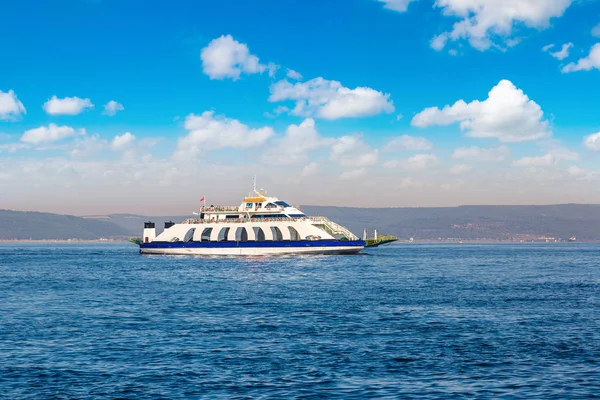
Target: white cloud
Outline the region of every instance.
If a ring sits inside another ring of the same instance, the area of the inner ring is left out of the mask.
[[[291,100],[296,102],[296,106],[292,111],[292,115],[314,116],[330,120],[351,117],[362,117],[393,112],[395,109],[389,95],[367,87],[359,87],[352,89],[344,87],[340,82],[327,80],[319,77],[306,82],[298,82],[293,84],[286,80],[279,81],[271,86],[269,101],[278,102]]]
[[[247,45],[237,41],[230,35],[224,35],[211,41],[208,46],[201,51],[201,57],[204,73],[212,79],[216,79],[221,80],[227,78],[237,80],[242,73],[249,74],[254,74],[261,73],[268,71],[269,75],[273,76],[279,67],[275,64],[271,63],[267,65],[261,64],[258,57],[250,53]]]
[[[589,171],[583,168],[581,168],[575,165],[571,166],[571,167],[567,168],[567,172],[569,175],[577,180],[585,181],[588,180],[594,180],[598,178],[598,173],[592,172]]]
[[[321,137],[316,129],[314,120],[309,118],[304,120],[300,125],[290,125],[287,129],[284,137],[280,139],[273,145],[268,148],[263,156],[263,161],[270,164],[288,165],[293,164],[306,163],[309,152],[332,144],[332,140]]]
[[[280,105],[281,106],[276,107],[272,112],[265,112],[264,115],[265,116],[269,118],[274,118],[281,114],[291,111],[290,110],[288,107]]]
[[[10,121],[18,119],[23,115],[21,114],[26,114],[26,110],[22,103],[21,103],[12,89],[7,92],[0,91],[0,120]]]
[[[513,165],[519,167],[542,167],[557,164],[561,161],[576,161],[580,159],[579,154],[559,145],[553,144],[542,146],[547,149],[546,155],[535,157],[525,157],[514,162]]]
[[[303,77],[300,73],[296,71],[291,69],[287,69],[287,71],[286,76],[291,79],[297,80],[301,80]]]
[[[549,44],[545,46],[542,49],[543,52],[547,52],[552,48],[554,47],[554,44]]]
[[[454,165],[450,170],[451,173],[455,175],[458,175],[469,172],[472,170],[472,166],[464,164],[457,164],[459,165]]]
[[[547,166],[552,165],[555,161],[554,157],[550,154],[545,154],[547,155],[536,157],[524,157],[521,159],[513,162],[513,165],[519,167],[536,167]]]
[[[26,131],[21,138],[21,141],[27,143],[36,145],[44,143],[49,143],[59,141],[66,138],[76,136],[77,132],[74,128],[67,126],[58,126],[51,123],[46,127],[44,126]]]
[[[80,139],[76,139],[69,154],[73,157],[88,157],[92,154],[98,152],[107,148],[108,144],[107,142],[99,137],[99,135],[94,135],[90,136],[85,136]]]
[[[366,176],[367,172],[366,168],[358,168],[353,170],[345,172],[340,175],[340,180],[353,180],[361,178]]]
[[[417,0],[378,0],[379,2],[384,3],[384,8],[399,12],[403,12],[407,11],[407,9],[410,3]]]
[[[437,50],[443,49],[448,41],[468,40],[471,46],[482,51],[491,47],[496,39],[503,39],[505,43],[513,39],[512,37],[514,27],[521,24],[529,28],[542,29],[548,27],[552,18],[560,17],[571,4],[573,0],[504,0],[500,1],[482,0],[435,0],[435,6],[441,8],[444,15],[460,19],[453,26],[452,30],[437,36],[431,43],[432,47]]]
[[[494,148],[482,148],[474,146],[467,148],[459,148],[455,150],[452,156],[455,159],[464,160],[468,160],[476,162],[500,162],[504,160],[510,153],[510,149],[505,146],[501,146]]]
[[[331,160],[339,162],[340,165],[346,167],[363,167],[375,165],[379,159],[379,151],[371,148],[363,141],[361,136],[355,135],[353,136],[344,136],[336,139],[331,149],[330,158]]]
[[[398,167],[401,163],[397,160],[392,160],[385,162],[383,165],[384,168],[393,169]]]
[[[230,119],[220,116],[215,116],[213,111],[206,111],[200,115],[192,114],[186,117],[185,124],[185,128],[190,132],[185,136],[179,139],[175,157],[183,160],[187,160],[196,156],[200,150],[219,149],[228,147],[241,149],[259,146],[265,143],[268,139],[274,135],[273,129],[269,127],[265,127],[257,129],[252,129],[239,121],[234,119]]]
[[[579,71],[588,71],[594,68],[600,69],[600,43],[597,43],[592,47],[588,56],[580,59],[575,63],[570,63],[562,68],[562,73],[567,73]]]
[[[304,167],[302,170],[301,175],[304,177],[310,177],[316,175],[318,171],[319,167],[317,163],[316,162],[312,162]]]
[[[573,43],[568,42],[570,43],[563,44],[563,45],[560,51],[554,52],[553,52],[548,53],[553,57],[559,60],[562,60],[568,57],[570,48],[573,47]]]
[[[114,116],[117,112],[121,111],[125,110],[124,109],[123,105],[113,100],[111,100],[104,106],[104,110],[103,114],[110,116]]]
[[[585,137],[583,143],[586,148],[592,151],[600,151],[600,132],[593,134]]]
[[[115,151],[121,151],[125,150],[131,146],[134,142],[136,138],[135,137],[134,135],[129,132],[127,132],[122,135],[118,136],[120,135],[115,136],[111,143],[111,149]]]
[[[68,97],[60,99],[54,96],[46,102],[43,107],[47,114],[52,115],[75,115],[79,114],[87,109],[90,109],[94,107],[89,98],[83,99],[76,97]]]
[[[418,137],[406,135],[401,136],[396,138],[391,141],[384,147],[384,151],[420,151],[429,150],[433,147],[433,143],[427,139],[423,137]]]
[[[591,32],[594,37],[600,37],[600,23],[594,27]]]
[[[403,189],[408,188],[422,188],[426,185],[421,182],[417,182],[412,179],[413,178],[408,177],[407,178],[403,178],[400,182],[398,186]]]
[[[418,154],[401,163],[404,168],[410,170],[420,170],[432,168],[437,166],[441,163],[438,157],[433,154]]]
[[[543,120],[542,108],[508,80],[503,80],[490,91],[486,100],[482,101],[476,100],[470,103],[460,100],[451,106],[447,104],[441,111],[438,107],[427,108],[415,116],[412,121],[412,125],[422,128],[437,125],[448,125],[459,122],[461,130],[467,131],[466,136],[478,138],[495,138],[503,142],[521,142],[541,139],[552,135],[548,128],[548,121]]]

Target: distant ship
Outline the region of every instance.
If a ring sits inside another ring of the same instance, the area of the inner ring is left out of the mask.
[[[324,217],[309,217],[295,207],[275,197],[269,197],[264,190],[257,190],[256,185],[240,206],[202,206],[196,218],[187,219],[181,223],[166,222],[164,231],[157,236],[155,222],[146,222],[144,226],[143,237],[132,240],[140,246],[140,253],[147,254],[192,255],[268,255],[291,254],[355,254],[368,247],[375,247],[399,240],[392,236],[378,236],[375,230],[375,238],[367,239],[365,230],[361,239],[346,228]]]
[[[569,240],[570,242],[574,242],[577,241],[577,238],[574,236],[570,237]]]

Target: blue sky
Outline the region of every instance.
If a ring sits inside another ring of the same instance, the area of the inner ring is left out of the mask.
[[[4,38],[0,71],[0,208],[40,210],[78,214],[113,212],[171,213],[195,208],[199,196],[206,195],[218,201],[236,203],[250,186],[254,172],[268,190],[295,203],[364,206],[434,206],[468,204],[540,204],[572,202],[599,203],[600,101],[597,96],[600,75],[600,27],[600,1],[590,0],[509,0],[502,2],[475,0],[217,1],[65,0],[45,2],[23,0],[19,2],[0,1],[0,36]],[[111,101],[119,106],[107,113],[104,106]]]

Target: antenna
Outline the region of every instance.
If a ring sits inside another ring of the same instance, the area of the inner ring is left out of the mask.
[[[258,191],[257,190],[256,183],[256,174],[254,174],[253,187],[254,192]]]

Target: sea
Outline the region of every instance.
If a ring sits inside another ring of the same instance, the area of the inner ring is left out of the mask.
[[[395,244],[351,256],[323,256],[220,258],[140,255],[135,245],[119,243],[1,243],[0,248],[0,398],[13,399],[272,399],[368,399],[372,398],[411,399],[489,398],[494,399],[578,399],[600,397],[600,244],[564,243],[536,244]]]

